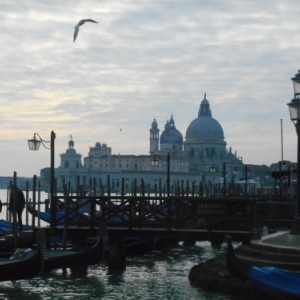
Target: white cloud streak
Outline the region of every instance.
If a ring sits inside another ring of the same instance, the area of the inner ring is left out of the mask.
[[[40,169],[49,165],[50,153],[41,149],[38,153],[27,150],[26,140],[32,137],[34,132],[39,132],[44,139],[49,139],[51,130],[56,131],[56,166],[59,165],[59,154],[64,153],[69,139],[69,133],[73,135],[77,151],[86,157],[89,147],[98,141],[108,143],[114,153],[129,154],[147,154],[149,150],[149,127],[155,115],[162,132],[166,120],[173,114],[176,126],[184,136],[191,121],[197,117],[199,105],[205,92],[210,102],[214,118],[219,121],[224,130],[226,142],[247,163],[268,165],[281,159],[280,119],[283,119],[284,159],[296,161],[296,147],[297,137],[286,105],[293,97],[291,78],[298,70],[300,40],[298,39],[300,6],[297,0],[275,1],[226,0],[222,1],[187,0],[117,1],[40,1],[36,0],[20,1],[2,0],[0,6],[0,36],[2,43],[0,55],[1,75],[0,79],[1,131],[0,137],[1,175],[11,175],[16,170],[20,176],[31,176],[39,173]],[[81,27],[77,40],[73,43],[74,26],[82,18],[90,18],[99,22],[98,24],[87,23]]]

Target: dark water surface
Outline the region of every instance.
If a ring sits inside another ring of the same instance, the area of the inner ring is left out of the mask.
[[[14,282],[6,282],[0,283],[0,299],[149,299],[201,299],[205,300],[210,299],[226,300],[233,299],[238,299],[218,293],[210,293],[198,288],[191,287],[188,280],[189,271],[193,265],[211,258],[220,253],[225,251],[225,244],[216,249],[208,242],[198,242],[193,246],[185,246],[181,243],[177,246],[165,250],[155,251],[146,255],[127,258],[127,266],[124,272],[109,273],[106,263],[103,263],[86,268],[88,269],[74,272],[68,269],[65,274],[61,271],[52,272],[42,277],[38,277],[33,279]]]
[[[87,270],[79,272],[72,272],[69,268],[65,274],[60,270],[48,274],[42,277],[38,277],[33,279],[14,282],[0,282],[0,299],[80,299],[145,299],[149,300],[160,299],[184,299],[191,300],[195,299],[208,300],[208,299],[227,300],[238,299],[216,292],[212,294],[201,289],[191,287],[189,283],[188,276],[190,270],[193,266],[216,256],[216,255],[225,251],[225,244],[216,249],[208,242],[198,242],[193,246],[184,247],[182,243],[167,250],[157,251],[141,256],[127,258],[127,266],[125,271],[121,273],[110,273],[105,263],[100,264],[88,267]],[[0,199],[6,203],[7,191],[0,189]],[[6,206],[4,206],[0,218],[6,219]],[[47,193],[42,192],[41,197],[42,202],[48,197]],[[25,225],[26,214],[23,212],[23,221]],[[47,225],[41,222],[42,226]]]

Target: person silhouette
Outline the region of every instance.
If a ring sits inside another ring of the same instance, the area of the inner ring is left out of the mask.
[[[23,210],[25,207],[25,199],[23,191],[17,186],[16,185],[12,185],[10,191],[10,197],[9,206],[8,208],[10,212],[13,212],[13,217],[17,216],[17,221],[19,226],[19,230],[22,231],[22,214]]]

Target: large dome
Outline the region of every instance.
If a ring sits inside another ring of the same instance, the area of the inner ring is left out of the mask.
[[[200,116],[192,121],[188,127],[186,133],[186,139],[193,138],[208,139],[206,138],[220,139],[224,139],[224,135],[223,130],[221,126],[218,121],[217,122],[214,118],[207,116]]]
[[[213,118],[211,112],[209,102],[206,98],[206,93],[200,105],[200,108],[198,113],[198,117],[191,122],[187,129],[186,134],[186,139],[208,139],[206,138],[213,139],[224,139],[224,133],[222,128],[218,121]]]

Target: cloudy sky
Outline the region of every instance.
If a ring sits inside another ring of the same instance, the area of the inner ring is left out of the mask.
[[[21,1],[1,0],[0,7],[1,72],[0,83],[0,158],[0,176],[11,176],[15,170],[19,176],[39,175],[40,169],[50,165],[50,151],[41,147],[38,152],[28,150],[27,142],[36,131],[45,140],[49,140],[51,130],[55,130],[55,167],[59,166],[60,156],[68,147],[69,135],[73,136],[76,151],[86,157],[90,146],[94,146],[96,142],[107,143],[115,154],[149,154],[149,131],[152,120],[156,117],[161,133],[167,120],[173,115],[176,128],[185,136],[187,127],[197,116],[200,103],[205,92],[211,106],[213,116],[223,128],[227,145],[243,158],[244,163],[269,165],[280,160],[282,155],[284,159],[296,161],[297,136],[286,105],[293,97],[292,78],[300,67],[300,2],[296,0],[275,1],[233,0],[109,0],[89,1],[33,0]],[[83,18],[94,19],[98,24],[86,23],[80,29],[77,41],[73,43],[74,26]],[[281,149],[281,119],[283,136],[283,153]]]

